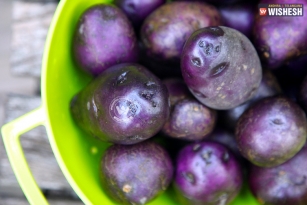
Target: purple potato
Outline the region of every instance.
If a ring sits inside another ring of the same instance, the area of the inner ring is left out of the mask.
[[[275,167],[269,168],[263,168],[255,166],[251,168],[249,179],[250,188],[253,193],[258,200],[260,204],[269,205],[307,205],[307,165],[306,161],[307,155],[307,148],[305,145],[300,152],[291,159],[285,163]]]
[[[178,198],[181,205],[200,205],[207,204],[205,205],[228,204],[236,197],[240,190],[242,185],[242,173],[240,165],[234,156],[227,148],[220,144],[213,142],[202,142],[188,145],[181,150],[177,158],[177,163],[175,173],[174,187]]]
[[[208,136],[213,130],[215,126],[216,122],[216,111],[209,108],[205,106],[199,102],[195,99],[183,99],[174,105],[170,114],[170,118],[166,122],[163,127],[162,132],[171,137],[184,140],[194,141],[198,141],[202,140]]]
[[[242,3],[231,5],[224,5],[218,8],[222,17],[224,23],[223,25],[237,30],[239,31],[249,38],[251,39],[253,26],[257,9],[257,6],[254,4],[249,3],[251,2],[245,2],[247,3]]]
[[[140,27],[142,23],[149,14],[166,2],[166,0],[115,0],[114,3],[117,6],[122,9],[134,26],[136,28]]]
[[[185,42],[192,33],[196,30],[203,27],[221,25],[221,18],[219,12],[214,6],[200,2],[171,2],[161,6],[147,17],[142,26],[141,31],[141,39],[146,49],[146,54],[150,57],[163,62],[179,62],[181,53]]]
[[[190,36],[185,45],[182,53],[181,62],[182,75],[187,85],[194,96],[202,103],[211,108],[221,110],[232,109],[252,98],[256,92],[260,84],[262,76],[262,70],[259,58],[255,49],[246,36],[235,30],[227,27],[219,26],[221,27],[208,27],[200,29],[195,32]]]
[[[110,5],[99,4],[91,7],[84,12],[80,18],[74,32],[74,36],[72,46],[72,51],[74,59],[77,65],[86,72],[96,76],[111,66],[121,63],[132,63],[138,61],[138,49],[136,37],[132,26],[125,14],[117,7]]]
[[[119,203],[124,204],[144,205],[165,191],[168,187],[172,180],[173,172],[173,164],[167,152],[159,145],[153,142],[146,141],[144,142],[132,145],[114,145],[108,148],[106,152],[104,153],[101,164],[101,180],[105,190],[110,197]]]
[[[239,149],[242,155],[252,163],[258,166],[265,167],[271,167],[280,165],[290,159],[296,154],[297,154],[306,142],[307,128],[307,120],[304,111],[295,103],[286,97],[279,96],[275,97],[269,97],[259,101],[244,113],[240,118],[236,127],[236,132],[235,134]]]
[[[168,90],[171,104],[171,112],[169,117],[161,131],[166,135],[178,139],[193,141],[200,140],[204,139],[207,135],[211,133],[215,126],[216,122],[216,111],[208,108],[200,103],[195,99],[193,97],[189,91],[183,80],[176,78],[170,78],[163,81],[166,86]]]
[[[259,3],[276,4],[303,4],[303,16],[299,16],[297,17],[293,16],[285,17],[278,16],[274,17],[264,17],[259,15],[256,17],[253,34],[254,38],[254,44],[258,51],[261,58],[268,68],[275,69],[282,65],[287,61],[293,59],[302,55],[307,52],[307,23],[306,25],[307,17],[307,0],[263,0]]]
[[[240,105],[232,109],[227,110],[221,112],[221,116],[223,123],[227,128],[231,129],[235,129],[236,124],[240,116],[250,107],[256,102],[266,97],[273,96],[274,96],[281,93],[282,91],[280,86],[275,76],[268,70],[263,70],[263,75],[259,88],[258,88],[256,93],[253,98],[243,104]]]
[[[168,92],[166,86],[155,76],[143,66],[136,64],[119,64],[108,69],[75,96],[71,103],[71,109],[72,115],[78,125],[90,134],[104,141],[121,144],[132,144],[140,142],[153,136],[161,130],[169,115],[169,105]]]

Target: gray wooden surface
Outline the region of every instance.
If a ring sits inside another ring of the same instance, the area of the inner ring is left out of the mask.
[[[50,23],[58,2],[55,0],[16,0],[12,2],[12,32],[10,65],[11,74],[17,76],[28,76],[32,78],[40,78],[41,71],[42,57],[46,37]],[[51,205],[79,205],[83,204],[74,192],[63,175],[52,152],[48,139],[45,128],[41,126],[21,136],[21,143],[30,168],[37,182]],[[4,148],[3,141],[0,139],[0,205],[29,205],[21,190],[11,167]],[[8,122],[38,107],[41,103],[41,99],[38,91],[36,96],[28,96],[11,93],[7,93],[5,105],[5,122]],[[36,90],[39,91],[39,86]]]

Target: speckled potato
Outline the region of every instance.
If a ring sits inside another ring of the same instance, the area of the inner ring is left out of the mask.
[[[162,129],[163,133],[170,137],[183,140],[196,141],[202,140],[208,136],[213,130],[215,126],[216,122],[216,111],[209,108],[205,106],[196,100],[191,94],[188,89],[183,80],[179,79],[171,78],[163,81],[167,88],[168,88],[171,105],[171,110],[169,119],[167,120]]]
[[[203,142],[199,143],[195,143],[188,145],[181,150],[177,158],[177,162],[175,172],[174,186],[177,198],[180,205],[209,205],[228,204],[236,197],[240,190],[242,185],[242,172],[240,164],[229,150],[223,145],[213,142]]]
[[[280,86],[275,76],[268,70],[263,70],[263,75],[259,88],[258,88],[256,93],[253,98],[246,102],[232,109],[227,110],[221,112],[221,120],[226,127],[230,129],[234,130],[237,122],[240,116],[250,107],[255,103],[260,100],[266,97],[273,96],[274,96],[281,93],[282,91]]]
[[[141,40],[145,46],[147,55],[157,60],[164,61],[179,62],[181,52],[185,42],[192,33],[196,30],[203,27],[221,25],[221,18],[219,12],[214,6],[201,2],[170,2],[163,5],[148,16],[144,22],[141,29]]]
[[[111,67],[105,71],[75,96],[71,103],[71,113],[77,124],[88,133],[104,141],[121,144],[134,144],[145,140],[153,136],[160,131],[169,116],[169,101],[167,88],[161,81],[144,67],[137,64],[120,64]]]
[[[136,37],[132,26],[125,14],[118,8],[112,5],[99,4],[89,8],[83,13],[78,22],[74,32],[74,36],[72,44],[72,52],[75,63],[86,72],[96,76],[108,68],[116,64],[123,63],[133,63],[138,61],[138,50]]]
[[[306,161],[307,157],[307,148],[305,145],[300,152],[291,159],[285,163],[275,167],[269,168],[263,168],[255,166],[252,166],[249,177],[249,183],[251,190],[255,196],[258,200],[260,204],[269,205],[307,205],[307,165]]]
[[[114,145],[108,148],[102,158],[100,171],[102,184],[107,194],[118,203],[125,205],[142,205],[146,204],[165,191],[168,187],[172,180],[173,172],[174,168],[171,160],[167,152],[159,145],[151,141],[147,141],[132,145]]]
[[[221,110],[231,109],[245,102],[253,97],[257,90],[260,84],[262,76],[262,70],[259,58],[255,49],[246,36],[236,30],[226,27],[221,26],[219,27],[208,27],[197,30],[190,36],[185,45],[182,53],[181,62],[181,68],[183,77],[190,90],[199,101],[211,108]]]
[[[277,4],[304,4],[303,16],[299,16],[295,17],[294,16],[284,17],[279,16],[273,17],[265,17],[258,15],[255,21],[254,29],[253,33],[254,39],[254,44],[259,53],[259,54],[266,66],[272,69],[275,69],[282,65],[287,61],[297,57],[307,52],[307,23],[306,25],[307,17],[307,0],[263,0],[258,3]]]
[[[286,97],[279,96],[275,97],[269,97],[259,101],[241,116],[236,127],[236,138],[240,152],[244,157],[257,166],[266,167],[271,167],[279,165],[290,159],[299,152],[306,142],[307,130],[307,120],[304,111],[295,103]]]

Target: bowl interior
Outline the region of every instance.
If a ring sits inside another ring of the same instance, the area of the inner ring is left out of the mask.
[[[76,126],[69,112],[69,105],[71,100],[74,95],[90,82],[91,77],[77,69],[72,60],[71,48],[73,32],[78,19],[84,10],[95,4],[102,3],[111,3],[111,1],[105,0],[62,0],[57,10],[49,32],[44,55],[44,63],[42,79],[42,90],[43,102],[48,114],[48,123],[47,128],[51,145],[58,162],[65,176],[73,188],[85,204],[100,204],[109,205],[114,204],[104,193],[99,180],[99,170],[100,160],[103,152],[110,144],[104,143],[89,136]],[[160,196],[149,204],[151,205],[177,205],[170,188],[166,193]],[[258,204],[247,189],[245,188],[237,199],[232,203],[236,205],[254,205]]]

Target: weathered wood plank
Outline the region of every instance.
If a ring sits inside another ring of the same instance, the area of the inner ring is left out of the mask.
[[[41,71],[42,59],[45,41],[52,18],[57,6],[57,1],[43,1],[45,2],[37,1],[13,1],[12,28],[12,45],[10,63],[11,61],[11,70],[14,75],[24,76],[26,75],[31,76],[40,77]]]
[[[0,204],[3,205],[29,205],[28,201],[24,198],[19,198],[13,197],[15,198],[9,197],[1,197],[0,200]],[[79,201],[60,199],[50,199],[47,201],[51,204],[49,205],[83,205],[85,204]]]
[[[44,127],[39,127],[25,134],[21,138],[21,143],[27,160],[35,179],[40,187],[52,196],[56,193],[65,195],[66,199],[68,197],[74,198],[75,194],[68,183],[61,171],[52,152],[45,129]],[[41,103],[40,97],[32,97],[10,94],[6,104],[6,116],[5,118],[6,122],[10,121],[38,107]],[[3,146],[3,143],[1,139],[0,148],[0,187],[2,188],[6,187],[12,189],[19,186],[12,169]],[[5,194],[9,196],[9,193]]]

